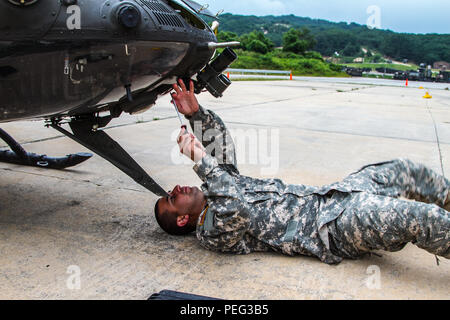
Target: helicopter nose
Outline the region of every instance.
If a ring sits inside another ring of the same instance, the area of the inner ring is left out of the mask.
[[[124,27],[129,28],[134,28],[138,26],[140,22],[141,18],[139,10],[135,7],[131,5],[124,5],[123,7],[118,10],[118,12],[117,16],[119,21]]]

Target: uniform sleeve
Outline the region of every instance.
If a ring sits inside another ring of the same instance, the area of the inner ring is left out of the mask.
[[[205,214],[204,221],[197,229],[197,237],[200,241],[202,245],[209,249],[216,251],[240,253],[250,253],[243,239],[250,226],[250,216],[247,202],[243,198],[243,193],[235,182],[234,177],[221,167],[218,164],[216,159],[207,155],[203,159],[200,165],[196,165],[194,168],[198,175],[206,184],[210,206]]]
[[[195,114],[190,117],[186,116],[195,135],[206,149],[206,153],[217,159],[219,165],[223,167],[228,171],[239,174],[237,167],[237,165],[234,142],[228,130],[220,117],[216,115],[213,111],[205,109],[201,105],[199,109]]]

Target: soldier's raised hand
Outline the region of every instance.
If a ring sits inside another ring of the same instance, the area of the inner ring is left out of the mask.
[[[172,98],[175,102],[177,106],[180,113],[187,116],[191,116],[199,110],[199,105],[194,92],[194,85],[191,79],[190,82],[189,91],[186,87],[183,80],[179,78],[178,83],[172,86],[176,93],[171,93]]]

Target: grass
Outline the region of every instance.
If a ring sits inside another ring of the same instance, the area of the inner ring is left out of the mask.
[[[387,64],[367,63],[351,63],[347,64],[342,64],[349,67],[358,68],[372,68],[373,71],[377,68],[386,68],[399,70],[404,71],[413,70],[417,70],[419,66],[411,64],[410,66],[401,65],[397,64]]]
[[[279,70],[292,71],[293,75],[298,76],[314,76],[337,77],[347,77],[348,75],[340,71],[342,67],[332,64],[326,63],[318,53],[308,52],[303,55],[288,53],[278,50],[272,51],[265,54],[247,51],[245,51],[238,49],[237,51],[238,59],[231,66],[231,68],[246,69],[258,69]]]
[[[139,124],[146,122],[144,121],[144,117],[142,116],[136,116],[136,123]]]
[[[285,81],[289,81],[289,79],[283,78],[262,78],[255,76],[256,77],[246,78],[234,78],[230,79],[234,82],[243,81],[281,81],[281,80]]]
[[[367,74],[365,75],[364,76],[364,77],[371,78],[378,78],[389,79],[393,79],[393,75],[389,74],[385,74],[382,76],[380,76],[372,74]]]

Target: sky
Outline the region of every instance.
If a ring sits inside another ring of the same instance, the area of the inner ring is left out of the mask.
[[[418,33],[445,33],[450,34],[450,0],[195,0],[201,4],[209,4],[209,9],[215,13],[222,9],[227,13],[262,16],[267,15],[282,15],[293,14],[297,16],[328,20],[335,22],[354,22],[364,25],[368,24],[397,32]]]

